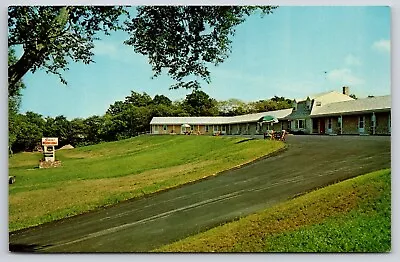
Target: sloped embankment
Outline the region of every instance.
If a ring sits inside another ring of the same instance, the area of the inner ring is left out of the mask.
[[[247,163],[283,148],[285,144],[275,141],[254,140],[238,143],[244,138],[199,136],[167,136],[142,136],[121,141],[106,143],[66,150],[57,151],[56,156],[62,163],[62,167],[48,169],[44,170],[36,168],[41,157],[40,153],[23,153],[14,155],[9,161],[9,174],[17,177],[17,182],[9,187],[9,226],[12,231],[72,216],[121,202],[125,200],[139,197],[172,188],[218,174],[222,171]]]
[[[280,204],[261,212],[243,218],[238,221],[219,226],[210,230],[163,247],[155,251],[162,252],[389,252],[391,248],[391,173],[389,169],[374,172],[338,183],[312,192]]]

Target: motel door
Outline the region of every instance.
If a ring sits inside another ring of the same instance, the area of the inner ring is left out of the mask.
[[[322,119],[319,119],[320,132],[318,133],[322,134],[325,134],[325,118],[320,118]]]
[[[359,119],[358,127],[359,133],[364,133],[365,131],[365,116],[360,116]]]

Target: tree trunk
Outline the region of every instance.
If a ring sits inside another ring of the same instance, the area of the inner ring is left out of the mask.
[[[31,53],[29,56],[29,52],[24,52],[23,56],[14,64],[8,67],[8,84],[9,96],[12,96],[18,91],[16,85],[21,79],[33,66],[35,62],[35,60]]]
[[[43,66],[43,62],[46,55],[48,55],[49,47],[50,43],[47,41],[39,41],[34,45],[24,46],[24,54],[15,64],[8,67],[8,84],[9,96],[11,96],[18,91],[16,85],[26,73],[34,67],[35,63],[38,65]],[[59,13],[54,19],[52,23],[53,27],[49,28],[45,35],[51,39],[53,36],[52,42],[57,40],[57,36],[63,31],[68,21],[70,11],[74,9],[74,7],[60,7]]]

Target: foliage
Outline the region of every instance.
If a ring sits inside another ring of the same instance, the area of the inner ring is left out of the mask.
[[[387,252],[391,249],[391,171],[388,169],[374,172],[338,183],[312,192],[277,205],[258,213],[242,218],[238,221],[225,224],[200,234],[192,236],[156,250],[158,252]]]
[[[19,81],[14,85],[8,87],[8,124],[9,140],[8,145],[10,149],[15,142],[17,138],[18,127],[17,124],[18,112],[20,107],[21,97],[21,90],[25,88],[23,81]],[[8,66],[15,64],[17,60],[14,49],[10,48],[8,50]]]
[[[217,103],[218,102],[214,99],[209,97],[209,95],[204,92],[200,90],[195,90],[190,94],[188,94],[182,104],[183,108],[192,116],[214,116],[218,114]]]
[[[174,187],[214,175],[219,172],[250,161],[280,149],[284,146],[282,142],[274,141],[251,140],[245,143],[237,143],[242,138],[202,136],[140,136],[131,139],[82,147],[73,149],[57,151],[56,158],[62,161],[62,167],[50,169],[34,169],[41,157],[41,153],[19,153],[9,160],[9,174],[18,177],[18,182],[9,187],[9,218],[11,231],[71,216],[131,198],[137,197]],[[223,153],[227,158],[219,157]],[[182,152],[192,152],[189,154],[182,154]]]
[[[194,116],[213,116],[220,115],[224,116],[237,115],[262,111],[279,109],[286,106],[289,99],[281,98],[272,98],[268,100],[262,100],[268,102],[269,107],[263,107],[255,108],[253,104],[261,104],[261,101],[247,103],[237,99],[230,99],[226,101],[217,101],[204,92],[199,90],[195,90],[191,93],[182,101],[176,101],[172,102],[169,98],[163,95],[155,95],[153,99],[146,93],[139,93],[132,91],[130,95],[125,97],[124,101],[117,101],[110,105],[104,116],[99,116],[95,115],[84,119],[78,119],[68,120],[65,116],[47,117],[43,119],[40,115],[28,111],[25,115],[10,111],[9,117],[9,127],[10,133],[9,138],[11,149],[17,152],[24,150],[29,151],[33,150],[40,141],[40,135],[48,137],[58,137],[60,146],[70,144],[74,146],[82,146],[124,139],[136,136],[150,130],[150,122],[153,117]],[[21,126],[28,135],[20,139],[23,135],[19,129]],[[33,140],[28,142],[28,138]],[[16,139],[20,141],[16,144]]]
[[[351,94],[348,96],[356,100],[358,99],[356,95],[355,94]]]
[[[241,100],[237,99],[229,99],[225,101],[218,101],[218,107],[219,115],[226,116],[230,116],[241,115],[249,113],[251,111],[249,105]]]
[[[66,84],[66,80],[62,76],[61,72],[67,70],[70,61],[80,61],[87,64],[92,62],[94,42],[98,37],[99,33],[109,34],[115,30],[125,30],[130,34],[130,38],[124,43],[133,47],[136,52],[147,56],[154,72],[154,76],[160,75],[163,69],[167,69],[170,76],[179,82],[173,88],[183,87],[198,89],[200,83],[196,80],[184,81],[184,78],[194,75],[210,82],[210,75],[207,64],[220,64],[227,58],[230,51],[231,38],[234,34],[236,26],[244,22],[246,17],[258,10],[263,14],[269,14],[277,7],[265,6],[260,7],[250,6],[145,6],[137,7],[137,16],[131,20],[129,15],[134,7],[115,6],[9,6],[8,11],[8,46],[12,48],[16,46],[23,46],[23,55],[19,60],[8,68],[9,78],[9,86],[13,91],[17,82],[29,71],[33,73],[39,69],[43,69],[60,77],[61,82]]]
[[[153,99],[153,104],[158,105],[163,105],[170,106],[172,105],[172,101],[167,97],[163,95],[155,95],[155,97]]]
[[[41,115],[32,112],[28,112],[24,115],[17,115],[14,119],[13,127],[15,128],[13,135],[15,135],[15,140],[12,146],[13,151],[31,150],[37,146],[43,136],[43,129],[45,122]]]
[[[168,74],[178,82],[171,88],[191,88],[196,89],[200,87],[198,80],[186,80],[191,76],[199,76],[208,83],[212,80],[207,66],[211,64],[216,65],[220,64],[227,58],[231,48],[231,37],[235,32],[235,27],[245,21],[246,17],[259,10],[264,14],[270,14],[275,7],[267,6],[260,7],[248,6],[142,6],[137,8],[138,15],[127,23],[127,30],[131,36],[125,43],[134,47],[135,51],[148,57],[155,76],[161,75],[162,70],[167,70]]]
[[[292,100],[284,98],[285,97],[278,97],[276,96],[268,100],[258,100],[260,101],[250,103],[250,111],[255,113],[259,112],[272,111],[278,110],[291,108],[292,102]]]
[[[70,140],[70,132],[72,131],[71,127],[71,123],[69,122],[65,116],[56,116],[54,119],[49,117],[46,118],[46,124],[44,128],[42,128],[44,137],[58,137],[60,146],[63,146],[70,143],[69,138]]]
[[[22,46],[23,50],[23,55],[17,62],[8,66],[8,73],[9,89],[13,90],[17,82],[29,71],[33,73],[39,69],[44,69],[48,73],[52,73],[58,75],[63,83],[67,82],[62,76],[60,71],[68,70],[69,59],[76,62],[80,61],[87,64],[92,62],[92,57],[93,41],[97,38],[95,33],[102,32],[108,35],[110,31],[122,29],[118,19],[121,15],[126,13],[125,9],[121,7],[75,6],[10,6],[8,9],[8,47]]]
[[[130,104],[134,106],[140,107],[144,107],[149,105],[152,104],[152,98],[146,93],[141,94],[134,91],[131,91],[131,95],[126,97],[124,103],[126,104]]]

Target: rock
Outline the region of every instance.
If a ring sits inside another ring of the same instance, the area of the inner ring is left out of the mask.
[[[67,145],[62,146],[64,147],[59,148],[59,150],[64,149],[71,149],[75,148],[71,145],[69,144]]]

